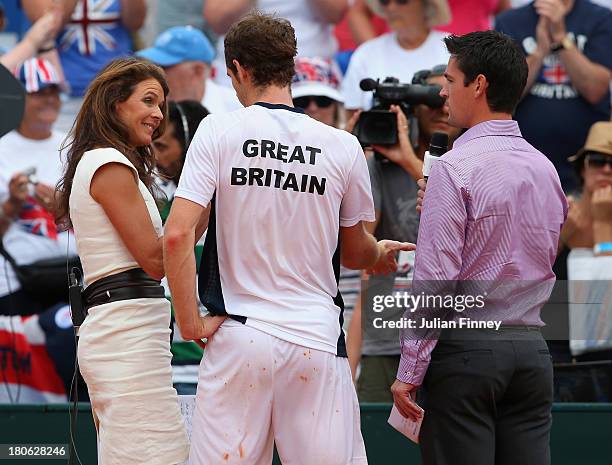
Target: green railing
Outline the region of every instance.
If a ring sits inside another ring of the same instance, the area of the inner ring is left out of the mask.
[[[612,404],[555,404],[553,411],[553,425],[551,443],[553,465],[609,465],[612,461]],[[0,444],[21,443],[56,444],[69,442],[70,420],[67,403],[58,405],[0,405]],[[420,461],[418,448],[388,425],[387,420],[391,406],[387,404],[361,404],[362,428],[370,465],[403,464],[419,465]],[[77,424],[75,435],[77,449],[83,465],[96,465],[96,439],[89,404],[83,403],[78,406]],[[51,461],[35,460],[18,460],[17,465],[40,465],[44,463],[63,463],[58,460]]]

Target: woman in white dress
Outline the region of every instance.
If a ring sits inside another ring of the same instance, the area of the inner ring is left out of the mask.
[[[102,465],[146,464],[151,465],[173,465],[187,460],[189,448],[180,413],[176,391],[172,387],[170,341],[170,304],[163,296],[159,281],[164,275],[162,251],[162,226],[155,199],[152,194],[154,159],[151,149],[152,140],[163,132],[167,109],[166,98],[168,89],[162,69],[141,59],[126,58],[113,61],[92,81],[71,133],[64,176],[58,186],[61,201],[58,216],[73,226],[87,287],[83,294],[88,314],[79,331],[78,361],[89,391],[99,442],[99,458]],[[207,318],[197,322],[196,336],[208,337],[215,331],[223,318]]]

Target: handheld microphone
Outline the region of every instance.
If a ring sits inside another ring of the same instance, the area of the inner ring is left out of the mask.
[[[449,138],[447,133],[440,132],[434,132],[431,139],[429,150],[425,152],[423,170],[424,179],[427,181],[432,169],[433,162],[448,151]]]

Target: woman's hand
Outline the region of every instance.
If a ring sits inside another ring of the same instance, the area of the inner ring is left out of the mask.
[[[569,248],[584,247],[592,247],[592,228],[591,217],[584,212],[580,202],[569,196],[567,200],[569,209],[567,219],[562,228],[559,239],[561,244]]]

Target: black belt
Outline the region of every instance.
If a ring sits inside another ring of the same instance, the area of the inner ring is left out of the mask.
[[[82,293],[83,306],[86,313],[92,307],[112,302],[142,298],[165,298],[165,291],[159,281],[152,278],[143,270],[139,268],[129,270],[99,279],[87,287]]]

